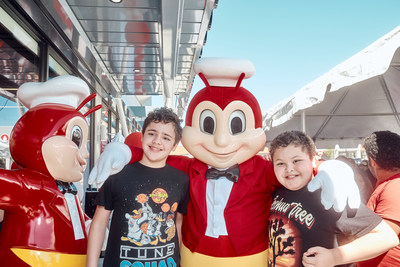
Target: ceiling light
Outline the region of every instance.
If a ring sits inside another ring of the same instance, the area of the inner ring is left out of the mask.
[[[113,3],[120,3],[123,1],[121,0],[109,0]]]

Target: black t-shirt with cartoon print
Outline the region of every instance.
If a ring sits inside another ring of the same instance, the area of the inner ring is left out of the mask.
[[[275,191],[273,195],[273,199],[268,220],[269,224],[269,235],[268,266],[289,266],[293,267],[302,266],[302,256],[310,247],[319,246],[330,249],[345,244],[358,237],[365,235],[377,226],[383,220],[363,204],[356,211],[348,208],[341,212],[335,212],[332,208],[326,211],[321,202],[321,190],[310,193],[306,187],[296,191],[291,191],[283,187]]]
[[[167,164],[164,168],[151,168],[136,162],[125,166],[121,172],[108,178],[101,188],[97,197],[97,204],[113,211],[112,216],[109,236],[103,266],[149,266],[153,267],[166,266],[179,266],[180,262],[178,237],[176,230],[176,218],[177,212],[185,214],[189,197],[189,178],[187,174]]]

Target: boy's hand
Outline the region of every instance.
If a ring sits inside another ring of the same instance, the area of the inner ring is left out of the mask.
[[[332,254],[332,250],[321,247],[313,247],[309,249],[303,254],[302,262],[305,267],[330,267],[336,265],[335,261],[335,257],[333,253]]]
[[[111,142],[105,146],[105,148],[89,175],[88,183],[94,187],[99,188],[110,175],[115,174],[121,171],[126,164],[128,164],[132,156],[131,151],[129,147],[123,143],[119,142]]]
[[[318,173],[312,181],[308,185],[308,191],[313,192],[320,188],[322,189],[321,194],[321,202],[328,211],[333,205],[334,211],[340,212],[344,210],[348,202],[349,208],[357,208],[360,206],[361,202],[359,190],[354,178],[354,173],[351,167],[342,161],[336,160],[328,160],[321,164],[318,169]]]

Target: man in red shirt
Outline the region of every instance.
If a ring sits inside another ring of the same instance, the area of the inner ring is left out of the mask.
[[[368,202],[367,206],[381,216],[392,228],[398,236],[400,232],[400,180],[400,135],[389,131],[377,131],[364,139],[363,145],[367,154],[369,162],[369,168],[371,172],[377,180],[377,185]],[[373,259],[367,261],[359,262],[357,266],[362,267],[369,266],[373,267],[380,266],[400,266],[400,244],[387,252]]]

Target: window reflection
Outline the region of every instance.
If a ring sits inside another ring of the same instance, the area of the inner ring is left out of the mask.
[[[21,85],[26,82],[36,82],[39,80],[38,57],[13,37],[11,33],[0,24],[0,73],[0,87],[15,95],[15,90]]]

